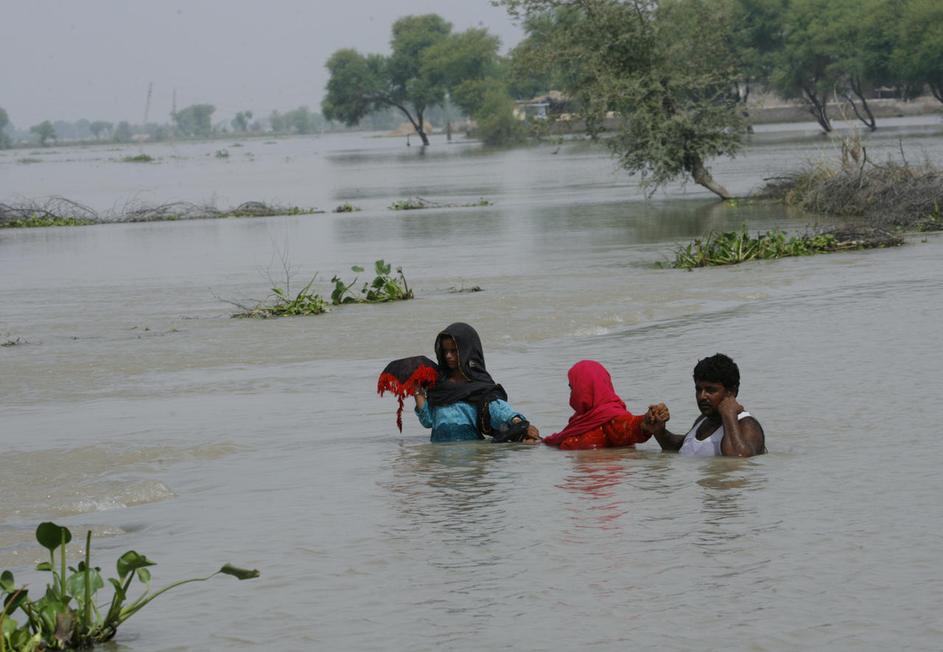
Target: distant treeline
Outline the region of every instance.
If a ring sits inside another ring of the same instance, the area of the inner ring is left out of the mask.
[[[287,111],[274,110],[268,116],[258,116],[251,110],[240,111],[231,120],[214,120],[215,106],[210,104],[194,104],[175,112],[166,123],[151,122],[135,124],[128,121],[117,122],[83,119],[72,122],[61,120],[47,120],[25,129],[15,128],[6,111],[0,106],[0,149],[14,145],[45,146],[55,142],[108,142],[125,143],[139,141],[159,142],[177,138],[208,138],[252,134],[309,134],[351,129],[340,123],[327,120],[319,113],[303,106]],[[404,121],[397,111],[386,109],[369,114],[358,128],[369,130],[388,131],[396,128]],[[433,119],[439,124],[458,118],[459,112],[448,104],[443,107],[437,107],[432,113]]]

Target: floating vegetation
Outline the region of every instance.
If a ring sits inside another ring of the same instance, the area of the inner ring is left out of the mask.
[[[16,339],[8,339],[0,343],[0,347],[10,347],[29,343],[28,341],[23,339],[19,337],[14,338]]]
[[[259,217],[322,214],[323,210],[250,201],[228,210],[221,210],[210,204],[200,204],[188,202],[175,202],[153,206],[130,203],[118,210],[102,214],[82,204],[60,197],[54,197],[44,200],[33,200],[14,205],[0,203],[0,228],[12,227],[70,226],[94,224],[228,218],[233,217]]]
[[[290,289],[286,282],[286,288],[272,287],[272,293],[273,301],[267,304],[260,304],[250,308],[243,307],[243,311],[231,316],[239,318],[259,318],[263,319],[288,316],[296,316],[321,314],[329,310],[327,301],[319,294],[311,292],[311,287],[316,280],[316,275],[294,296],[289,295]]]
[[[17,163],[22,164],[30,164],[41,163],[43,159],[29,157],[25,157],[16,160]]]
[[[100,568],[91,566],[90,552],[92,532],[86,534],[84,558],[73,567],[67,565],[66,545],[72,540],[70,529],[45,521],[36,528],[36,538],[39,544],[49,552],[49,560],[39,564],[35,570],[50,572],[51,578],[40,598],[32,599],[26,586],[17,586],[13,573],[7,570],[0,574],[0,594],[2,601],[0,612],[0,651],[29,652],[86,648],[111,640],[117,632],[118,627],[160,595],[176,587],[189,583],[206,581],[219,574],[232,576],[240,580],[259,578],[259,571],[240,568],[227,564],[208,576],[177,581],[155,591],[151,591],[151,573],[149,568],[156,563],[134,550],[125,553],[116,561],[117,578],[109,578],[108,583],[113,589],[111,599],[95,604],[96,594],[106,586]],[[145,587],[142,594],[131,601],[130,590],[134,580]],[[22,623],[15,618],[22,613]]]
[[[344,203],[339,205],[331,212],[336,213],[347,213],[358,212],[362,209],[348,202]]]
[[[357,295],[350,291],[359,282],[356,277],[350,283],[346,283],[336,275],[330,280],[336,285],[331,295],[332,304],[337,305],[355,303],[380,303],[392,301],[413,299],[413,292],[408,287],[402,268],[396,267],[396,276],[392,275],[392,266],[381,259],[375,262],[375,278],[369,282],[365,282]],[[365,271],[363,267],[355,265],[350,269],[357,274]]]
[[[866,157],[866,150],[862,147],[856,159],[849,154],[840,166],[822,164],[812,165],[791,175],[769,179],[759,196],[781,200],[786,204],[814,213],[852,217],[864,217],[877,226],[894,226],[925,231],[943,229],[941,210],[943,206],[943,171],[928,163],[918,166],[893,162],[880,165],[870,162]]]
[[[142,153],[134,156],[127,156],[121,159],[122,162],[133,163],[149,163],[157,160],[146,154]]]
[[[220,149],[216,150],[214,156],[219,159],[228,158],[229,158],[230,155],[227,149]]]
[[[476,202],[461,204],[435,202],[419,197],[414,197],[406,199],[397,200],[392,203],[389,208],[393,210],[418,210],[432,208],[444,208],[475,207],[492,206],[493,202],[483,198]]]
[[[100,219],[98,214],[92,209],[76,202],[60,197],[52,197],[44,200],[33,200],[14,205],[7,204],[0,202],[0,228],[7,227],[11,228],[26,227],[66,226],[88,225],[98,223]]]
[[[897,246],[903,243],[902,239],[881,229],[868,227],[835,229],[821,233],[787,236],[784,232],[775,230],[751,237],[746,230],[710,234],[676,250],[671,267],[685,269],[711,266],[730,265],[758,259],[774,259],[793,256],[802,256],[846,250]]]
[[[446,290],[450,293],[472,293],[484,291],[481,287],[476,285],[470,287],[466,287],[463,285],[457,288],[455,286],[451,287]]]

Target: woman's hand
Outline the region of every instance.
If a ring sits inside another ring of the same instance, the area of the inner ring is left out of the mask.
[[[533,425],[528,425],[527,431],[523,439],[522,438],[522,443],[529,444],[536,444],[541,442],[542,440],[539,434],[539,431],[537,427]]]
[[[419,386],[414,390],[413,394],[415,401],[417,410],[421,410],[424,408],[426,401],[426,390],[424,386]]]
[[[670,411],[664,403],[657,403],[649,406],[644,418],[642,426],[643,430],[649,433],[653,433],[658,430],[664,428],[667,421],[670,420]]]

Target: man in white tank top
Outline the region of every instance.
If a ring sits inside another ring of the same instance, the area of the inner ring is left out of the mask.
[[[699,456],[728,456],[749,457],[766,452],[764,432],[760,424],[737,400],[740,380],[739,369],[732,359],[720,353],[698,361],[693,373],[696,399],[701,414],[686,435],[677,435],[667,431],[665,424],[671,415],[664,403],[649,407],[649,417],[654,436],[664,450],[677,451],[682,455]]]

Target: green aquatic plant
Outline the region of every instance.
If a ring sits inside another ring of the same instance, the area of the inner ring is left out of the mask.
[[[298,292],[292,296],[286,282],[286,288],[272,287],[272,294],[275,301],[269,305],[261,304],[251,308],[246,308],[241,312],[233,315],[233,317],[258,318],[270,318],[290,316],[316,315],[329,311],[328,302],[320,295],[311,291],[317,275],[316,275]]]
[[[835,234],[806,234],[788,237],[784,232],[775,230],[753,237],[745,230],[716,233],[710,233],[705,239],[696,239],[691,243],[676,250],[672,267],[686,269],[700,267],[736,264],[755,259],[772,259],[790,256],[800,256],[835,251],[837,246]]]
[[[348,283],[336,275],[331,280],[336,285],[331,295],[332,303],[336,305],[352,303],[380,303],[392,301],[412,299],[414,295],[408,285],[401,267],[397,267],[394,276],[391,265],[380,259],[375,262],[375,276],[373,280],[365,283],[360,290],[359,296],[354,295],[351,291],[357,284],[358,278]],[[363,267],[356,265],[350,269],[357,274],[365,271]]]
[[[39,544],[49,551],[49,561],[40,563],[36,570],[52,573],[43,596],[32,600],[26,587],[17,585],[12,572],[5,570],[0,576],[0,595],[3,599],[0,615],[0,652],[31,652],[88,648],[113,639],[119,626],[161,594],[184,584],[206,581],[219,574],[228,575],[244,580],[259,577],[259,571],[240,568],[227,564],[209,576],[178,581],[152,591],[150,567],[156,563],[136,551],[127,551],[116,561],[117,578],[107,578],[112,590],[111,600],[96,602],[97,593],[106,586],[100,568],[91,566],[91,531],[87,532],[84,558],[75,567],[67,566],[66,546],[73,538],[68,528],[46,521],[37,527],[36,538]],[[129,591],[135,579],[145,589],[136,599],[131,599]],[[22,612],[22,623],[13,616]]]
[[[135,163],[147,163],[152,162],[156,159],[148,155],[142,153],[134,156],[127,156],[121,159],[122,162]]]

